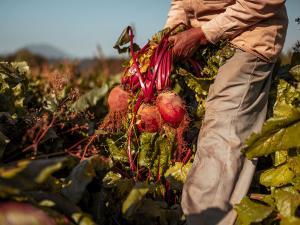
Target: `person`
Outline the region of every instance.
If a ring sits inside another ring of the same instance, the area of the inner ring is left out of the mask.
[[[197,225],[233,225],[237,216],[232,206],[237,203],[247,194],[255,170],[256,160],[247,160],[241,152],[243,141],[253,132],[259,132],[265,120],[266,115],[268,94],[271,80],[272,69],[277,58],[282,49],[285,39],[288,22],[284,0],[173,0],[165,27],[173,27],[177,24],[184,23],[191,28],[170,37],[169,41],[173,44],[173,55],[179,59],[187,58],[193,54],[199,46],[217,42],[222,39],[227,39],[235,49],[235,53],[224,65],[220,67],[214,83],[211,85],[206,103],[206,113],[199,134],[196,152],[192,168],[184,185],[181,204],[188,224]]]

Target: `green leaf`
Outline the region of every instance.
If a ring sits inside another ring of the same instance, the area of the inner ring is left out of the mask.
[[[124,163],[126,163],[128,162],[128,158],[126,150],[125,151],[124,147],[118,147],[113,139],[108,138],[107,140],[106,138],[106,142],[109,148],[109,151],[113,160],[116,161]]]
[[[267,187],[278,187],[291,183],[294,177],[294,174],[292,170],[290,169],[288,164],[284,164],[276,168],[272,168],[264,171],[260,176],[260,183],[263,185]]]
[[[274,107],[274,117],[270,118],[264,125],[260,133],[253,134],[246,140],[245,145],[243,151],[250,160],[256,157],[265,156],[276,151],[283,150],[291,148],[300,146],[300,139],[298,138],[300,133],[299,125],[300,119],[300,109],[298,106],[298,100],[300,96],[300,92],[291,85],[285,81],[280,80],[278,87],[277,96],[277,100]]]
[[[4,62],[0,62],[0,112],[7,112],[11,115],[20,116],[24,115],[26,111],[28,92],[28,84],[27,75],[29,71],[29,68],[26,62],[10,63]]]
[[[136,184],[130,192],[125,201],[123,202],[122,207],[122,212],[125,218],[130,218],[141,205],[142,203],[142,201],[150,189],[149,186],[145,183],[136,183]]]
[[[300,135],[300,121],[286,127],[280,128],[282,129],[277,130],[273,133],[265,136],[264,134],[264,130],[259,134],[259,138],[254,142],[250,145],[247,146],[244,150],[246,153],[247,158],[252,159],[256,157],[265,156],[276,151],[279,151],[283,149],[287,149],[296,147],[300,147],[300,139],[298,138]],[[266,129],[268,125],[268,121],[265,125]],[[271,121],[270,119],[269,122]]]
[[[109,171],[105,176],[102,181],[103,181],[103,186],[106,188],[110,188],[115,187],[117,186],[119,181],[120,181],[122,177],[121,174],[111,171]]]
[[[82,96],[76,101],[72,104],[70,109],[73,111],[79,112],[83,112],[90,107],[96,105],[98,101],[105,97],[108,92],[109,89],[107,84],[105,84],[100,88],[98,88],[98,87],[91,90]]]
[[[263,202],[274,208],[275,208],[275,201],[272,195],[260,194],[254,193],[256,194],[251,194],[250,197],[251,199]]]
[[[238,213],[237,224],[240,225],[249,225],[253,223],[256,223],[261,222],[271,214],[273,210],[272,207],[266,206],[255,202],[250,200],[248,197],[244,197],[240,203],[234,206],[234,208],[237,212]]]
[[[299,193],[295,194],[287,191],[281,190],[279,189],[278,191],[277,189],[273,195],[276,203],[276,206],[281,216],[286,217],[295,216],[296,211],[298,207],[299,205],[300,207],[300,195]]]
[[[142,219],[147,220],[147,224],[152,225],[156,225],[158,220],[160,225],[179,224],[183,223],[182,222],[182,216],[183,214],[181,209],[179,205],[175,205],[174,204],[172,208],[169,208],[167,203],[163,201],[154,200],[150,199],[144,199],[142,204],[140,208],[136,211],[135,216],[135,221],[137,221],[137,224]]]
[[[300,156],[297,156],[293,157],[289,157],[288,162],[289,167],[295,174],[296,175],[300,175]]]
[[[157,137],[157,133],[142,133],[140,136],[140,145],[138,158],[138,162],[139,166],[144,166],[149,167],[151,164],[151,154],[154,150],[154,146],[156,137]]]
[[[280,225],[299,225],[300,223],[300,219],[296,217],[286,217],[288,218],[284,218],[280,221]]]
[[[102,179],[111,167],[112,163],[108,158],[104,158],[96,155],[80,162],[72,171],[68,179],[70,181],[70,185],[67,186],[62,189],[62,194],[72,202],[72,203],[77,204],[81,199],[85,190],[86,190],[87,185],[97,176],[102,180]]]
[[[292,182],[293,186],[296,190],[300,192],[300,176],[299,175],[295,177]]]
[[[72,219],[77,223],[75,224],[82,225],[96,225],[96,223],[91,219],[89,215],[84,214],[84,213],[77,212],[71,215]]]
[[[274,160],[273,164],[274,166],[278,166],[286,162],[288,157],[288,152],[287,150],[283,150],[281,151],[276,151],[274,154]]]
[[[164,174],[168,167],[171,160],[173,147],[174,142],[174,138],[173,141],[169,141],[168,137],[167,135],[163,135],[162,139],[160,139],[158,144],[159,144],[160,153],[159,156],[159,175],[161,176]]]
[[[167,179],[170,184],[172,189],[178,190],[182,190],[184,184],[187,177],[188,173],[192,166],[192,163],[188,163],[184,165],[180,162],[176,162],[174,166],[170,167],[166,172],[165,174],[165,178]]]
[[[295,65],[297,66],[292,67],[289,72],[290,72],[291,75],[298,81],[300,81],[300,65]]]
[[[27,160],[18,161],[8,164],[4,166],[0,167],[0,182],[4,187],[8,187],[23,190],[32,190],[39,187],[40,184],[48,182],[48,181],[53,173],[63,168],[66,163],[67,163],[69,158],[53,158],[49,159]]]
[[[284,106],[284,108],[287,108],[286,104],[287,105],[291,107],[295,107],[299,112],[300,108],[299,110],[300,105],[299,104],[300,90],[299,86],[297,87],[296,87],[293,85],[284,80],[279,80],[279,83],[277,89],[277,101],[274,107],[274,116],[278,117],[282,117],[286,116],[287,117],[289,115],[283,114],[287,112],[282,110],[282,106]]]

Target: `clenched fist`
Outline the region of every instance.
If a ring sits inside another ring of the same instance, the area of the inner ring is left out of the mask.
[[[173,46],[173,54],[175,57],[182,58],[187,58],[191,56],[197,49],[200,45],[206,45],[208,42],[201,28],[190,28],[190,29],[169,37],[169,41]]]

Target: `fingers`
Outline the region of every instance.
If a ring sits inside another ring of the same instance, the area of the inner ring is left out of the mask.
[[[177,44],[175,44],[172,50],[173,55],[176,57],[180,57],[182,53],[182,50],[181,45]]]
[[[173,47],[175,43],[177,38],[175,37],[177,36],[170,36],[168,39],[169,42]]]

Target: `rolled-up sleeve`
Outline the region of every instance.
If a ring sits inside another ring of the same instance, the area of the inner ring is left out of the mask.
[[[225,12],[220,14],[208,22],[204,23],[201,27],[207,39],[212,43],[216,43],[218,40],[233,37],[240,33],[245,29],[265,19],[272,17],[284,4],[286,0],[236,0],[236,3],[226,8]]]
[[[165,28],[169,27],[171,28],[180,23],[185,23],[186,25],[186,14],[183,7],[183,1],[181,0],[173,0],[171,4],[171,6],[168,15],[167,22],[166,20]]]

